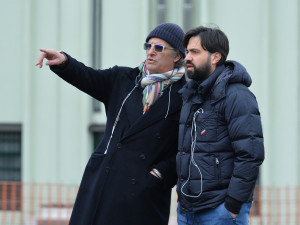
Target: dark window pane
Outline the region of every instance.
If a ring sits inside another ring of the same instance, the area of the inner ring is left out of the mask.
[[[20,210],[21,206],[21,187],[20,183],[21,179],[21,131],[3,131],[3,128],[0,132],[0,210]]]
[[[93,145],[94,149],[95,149],[102,139],[103,138],[104,132],[94,132],[93,135],[93,139],[94,147]]]

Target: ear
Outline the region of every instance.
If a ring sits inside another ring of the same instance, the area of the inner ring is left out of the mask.
[[[214,53],[210,56],[212,56],[211,61],[212,65],[216,65],[220,60],[222,56],[221,53],[217,52]]]
[[[181,56],[181,54],[177,54],[177,55],[174,59],[174,63],[176,63],[180,60]]]

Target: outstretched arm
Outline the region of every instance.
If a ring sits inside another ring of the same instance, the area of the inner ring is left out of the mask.
[[[118,83],[117,80],[118,75],[123,73],[119,71],[119,67],[116,66],[112,68],[101,70],[96,70],[90,67],[86,66],[82,63],[73,58],[66,53],[57,51],[52,49],[39,49],[42,53],[38,58],[36,62],[36,66],[42,67],[44,59],[46,59],[46,65],[49,65],[51,70],[64,80],[72,85],[96,99],[104,103],[104,104],[108,104],[109,99],[113,91],[114,86]]]
[[[36,64],[36,66],[39,66],[39,68],[42,68],[44,59],[46,58],[47,60],[45,64],[49,66],[54,65],[60,65],[65,63],[67,59],[65,55],[62,53],[58,51],[51,49],[41,49],[39,50],[43,53],[38,57]]]

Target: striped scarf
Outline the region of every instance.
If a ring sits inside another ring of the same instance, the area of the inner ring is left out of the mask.
[[[143,103],[144,107],[143,112],[145,113],[157,100],[163,93],[163,89],[168,86],[168,85],[176,82],[181,79],[185,72],[185,68],[183,67],[174,69],[165,73],[159,74],[149,74],[149,71],[147,70],[145,62],[142,62],[139,66],[139,68],[142,73],[143,78],[141,81],[141,86],[144,88],[143,93]]]

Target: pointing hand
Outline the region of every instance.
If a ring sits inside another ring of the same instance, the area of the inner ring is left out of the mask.
[[[43,61],[45,57],[48,61],[44,64],[51,66],[49,65],[58,65],[63,64],[66,60],[66,59],[65,55],[55,50],[51,49],[40,49],[40,50],[42,53],[37,60],[36,64],[35,65],[40,67],[38,68],[42,68],[43,64]]]

